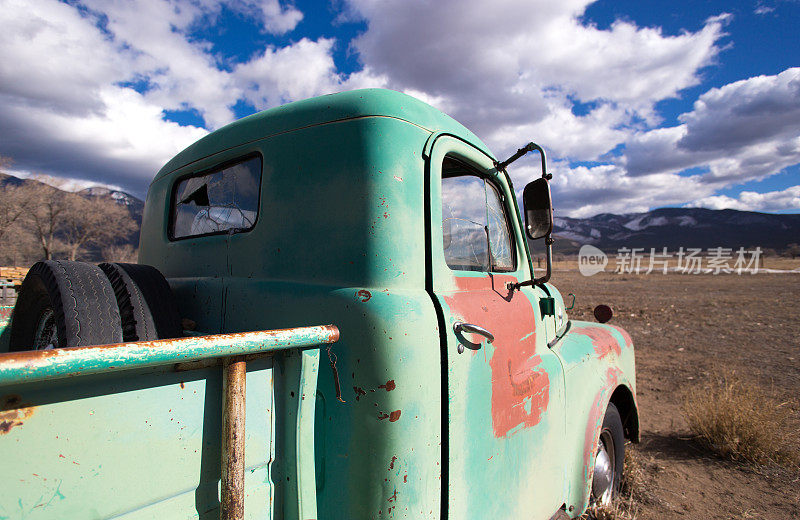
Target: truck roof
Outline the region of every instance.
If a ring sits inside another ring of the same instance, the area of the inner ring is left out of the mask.
[[[481,140],[460,123],[433,107],[409,95],[392,90],[372,88],[356,90],[317,97],[290,103],[259,112],[231,123],[203,137],[179,153],[160,169],[154,181],[193,162],[239,145],[290,131],[332,122],[364,117],[389,117],[405,121],[430,131],[452,134],[473,144],[491,156],[491,152]]]

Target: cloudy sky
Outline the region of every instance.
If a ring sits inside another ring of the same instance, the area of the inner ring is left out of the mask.
[[[587,217],[601,212],[624,213],[665,206],[695,206],[778,212],[800,211],[800,0],[719,1],[565,0],[294,0],[136,0],[0,0],[0,154],[14,159],[11,173],[25,175],[33,172],[116,186],[143,198],[152,175],[174,154],[207,132],[253,112],[316,95],[364,87],[386,87],[415,95],[458,119],[483,139],[501,160],[532,139],[550,153],[555,203],[560,216]],[[538,175],[533,157],[519,160],[511,173],[518,187]]]

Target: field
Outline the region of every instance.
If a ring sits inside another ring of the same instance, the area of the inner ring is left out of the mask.
[[[605,272],[586,278],[574,269],[554,272],[552,280],[569,302],[568,292],[578,296],[570,318],[592,320],[592,308],[599,303],[610,304],[616,313],[611,322],[628,329],[635,343],[642,443],[632,449],[637,469],[633,499],[629,501],[636,518],[646,520],[678,518],[775,519],[800,518],[800,471],[795,467],[751,464],[722,459],[693,438],[682,410],[684,393],[726,371],[751,382],[772,393],[791,410],[792,431],[796,433],[800,415],[800,274],[750,274],[690,275],[675,274],[625,275]],[[793,269],[798,263],[788,262],[775,268]],[[742,406],[759,407],[763,402],[743,402]]]

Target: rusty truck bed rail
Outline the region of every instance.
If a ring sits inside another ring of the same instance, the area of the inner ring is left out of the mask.
[[[336,342],[339,336],[338,328],[333,325],[324,325],[298,328],[202,336],[194,337],[46,350],[35,350],[0,354],[0,386],[131,369],[157,366],[252,354],[263,354],[288,349],[308,347]]]
[[[184,371],[209,367],[204,361],[222,361],[223,387],[220,519],[237,520],[244,518],[244,480],[246,360],[249,355],[267,355],[291,349],[302,349],[301,354],[287,361],[287,369],[296,375],[299,391],[288,417],[287,439],[283,448],[285,457],[293,462],[287,469],[288,481],[295,483],[287,489],[283,514],[285,518],[316,518],[316,490],[313,446],[314,442],[314,399],[305,399],[316,393],[319,359],[319,345],[334,343],[339,339],[339,330],[334,324],[287,329],[201,336],[117,344],[5,353],[0,354],[0,387],[139,368],[174,365]]]

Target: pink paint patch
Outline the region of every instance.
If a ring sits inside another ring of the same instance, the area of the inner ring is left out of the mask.
[[[613,351],[618,357],[621,353],[621,348],[618,342],[608,329],[600,327],[579,327],[572,330],[572,334],[581,334],[589,337],[596,353],[601,360]]]
[[[591,485],[590,476],[595,455],[598,448],[599,437],[599,433],[602,427],[608,400],[612,391],[616,388],[619,374],[622,372],[617,368],[613,367],[609,367],[606,373],[606,380],[605,384],[598,392],[589,413],[585,435],[584,448],[584,453],[583,476],[587,486],[585,492],[587,497]]]
[[[495,334],[494,351],[490,360],[492,389],[491,404],[493,435],[498,438],[505,437],[518,426],[531,427],[540,422],[549,402],[549,376],[541,364],[541,357],[536,354],[536,337],[530,332],[533,321],[533,309],[528,299],[520,292],[508,297],[507,282],[517,282],[512,276],[496,276],[489,277],[461,277],[456,279],[459,291],[444,298],[452,312],[468,321],[470,316]]]
[[[626,330],[621,327],[617,326],[611,325],[614,329],[618,331],[623,337],[626,346],[629,346],[633,344],[632,340],[630,336]]]

